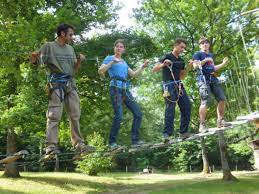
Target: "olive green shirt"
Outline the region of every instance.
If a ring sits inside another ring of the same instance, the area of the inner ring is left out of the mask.
[[[77,61],[76,57],[75,52],[72,46],[65,44],[64,46],[60,46],[58,42],[56,41],[52,41],[54,42],[48,42],[43,45],[40,50],[41,54],[41,57],[39,58],[39,62],[46,65],[49,74],[54,73],[64,73],[69,75],[73,77],[75,74],[75,64]]]

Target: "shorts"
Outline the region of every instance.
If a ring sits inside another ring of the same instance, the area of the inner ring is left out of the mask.
[[[206,84],[202,82],[201,82],[197,85],[199,85],[199,92],[201,99],[201,104],[203,105],[207,105],[211,104],[212,100],[211,97],[211,95],[212,93],[217,101],[218,102],[227,100],[226,99],[226,97],[220,83],[219,82],[209,83],[211,84]]]

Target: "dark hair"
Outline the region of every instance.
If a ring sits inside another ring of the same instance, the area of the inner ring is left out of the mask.
[[[123,44],[125,48],[126,46],[125,41],[122,39],[117,39],[114,43],[114,47],[119,43]]]
[[[65,24],[60,24],[57,28],[57,36],[61,36],[61,33],[62,31],[66,33],[65,34],[67,33],[69,28],[73,30],[75,29],[74,26],[67,24],[63,23]]]
[[[174,41],[173,46],[174,46],[178,45],[182,43],[185,43],[183,44],[187,45],[187,41],[185,39],[181,38],[178,38]]]

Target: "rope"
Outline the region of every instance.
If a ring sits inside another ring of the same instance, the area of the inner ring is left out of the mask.
[[[159,148],[169,147],[175,144],[186,141],[196,140],[200,138],[199,136],[196,137],[188,139],[184,139],[180,141],[175,141],[174,143],[170,144],[160,144],[162,145],[153,144],[152,146],[145,148],[140,147],[139,149],[141,150],[143,149],[149,151]],[[100,151],[102,152],[95,152],[90,156],[91,155],[87,155],[94,158],[105,157],[109,157],[117,155],[117,156],[123,154],[127,153],[130,154],[134,154],[134,152],[127,151],[123,152],[115,153],[104,151]],[[54,163],[57,161],[54,159],[52,160],[48,160],[44,161],[36,160],[29,162],[15,162],[13,163],[18,165],[16,166],[26,166],[39,163]],[[56,155],[59,156],[63,156],[72,155],[76,155],[76,153],[74,152],[65,152],[67,153],[61,153]],[[74,161],[76,160],[72,158],[73,159],[63,159],[59,160],[59,162],[63,162]],[[26,156],[41,156],[41,154],[37,154],[34,153],[26,155]],[[218,133],[216,133],[210,133],[207,135],[214,135]],[[224,131],[227,129],[235,129],[233,128],[227,128],[222,131]],[[242,124],[241,122],[240,126]],[[235,142],[236,141],[232,142],[235,143]],[[135,151],[138,152],[138,151],[139,150]],[[38,157],[40,158],[42,157]]]
[[[8,51],[0,50],[0,53],[7,55],[14,55],[12,54],[19,55],[23,55],[30,56],[31,53],[27,52],[15,51]],[[39,56],[44,57],[54,57],[58,59],[72,59],[70,60],[78,59],[76,57],[64,55],[53,56],[49,55],[45,55],[42,54]],[[98,57],[94,58],[88,58],[86,57],[85,61],[96,61],[99,66],[99,59]]]
[[[177,93],[177,99],[175,101],[168,98],[167,94],[165,95],[164,96],[165,99],[172,103],[177,103],[182,95],[183,95],[182,87],[181,83],[182,84],[180,80],[179,85],[177,83],[179,82],[177,82],[173,73],[173,72],[172,68],[173,64],[181,63],[183,62],[173,62],[175,63],[171,62],[173,63],[169,66],[167,64],[167,67],[170,71],[172,77],[174,81],[173,82],[175,89],[175,90]],[[165,87],[164,84],[163,87]],[[167,92],[169,91],[167,90],[166,90]],[[168,83],[171,84],[173,83]],[[165,91],[165,88],[164,89]],[[169,94],[170,96],[170,93]]]
[[[256,75],[254,70],[253,67],[252,63],[249,57],[248,48],[247,50],[246,44],[243,33],[242,28],[240,22],[240,20],[237,21],[239,22],[237,22],[241,38],[242,38],[243,45],[246,55],[246,57],[250,66],[251,71],[253,76],[253,79],[256,80]],[[249,13],[253,13],[259,11],[258,7],[257,9],[252,10],[245,12],[244,12],[241,14],[239,15],[242,16]],[[256,88],[256,93],[258,97],[259,94],[259,88],[257,84],[255,82]],[[255,106],[258,108],[258,105]],[[249,110],[250,112],[252,111],[250,110]]]
[[[236,52],[236,57],[237,63],[234,62],[236,73],[238,77],[238,80],[242,89],[244,94],[245,100],[247,106],[247,110],[250,112],[253,112],[251,111],[251,107],[250,105],[248,91],[247,92],[248,88],[249,87],[245,87],[245,85],[243,75],[241,70],[240,69],[239,60],[238,55],[237,57],[237,53]],[[240,76],[239,77],[239,72],[238,70],[240,70]]]

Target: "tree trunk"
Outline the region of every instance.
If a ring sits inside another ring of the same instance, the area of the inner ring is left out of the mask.
[[[208,174],[210,173],[209,168],[209,162],[207,153],[207,149],[205,143],[204,137],[201,137],[201,143],[202,153],[203,167],[203,171],[202,169],[203,174]]]
[[[237,181],[238,179],[234,176],[233,176],[229,167],[228,162],[227,146],[225,140],[223,131],[218,131],[218,141],[220,150],[221,160],[223,175],[223,180],[226,181]]]
[[[17,152],[16,143],[16,135],[13,130],[14,129],[8,129],[7,132],[7,155],[9,155],[13,154]],[[10,163],[12,164],[6,164],[5,169],[3,176],[6,177],[10,177],[15,178],[20,177],[19,170],[16,164],[14,163]]]
[[[250,146],[253,150],[254,160],[255,161],[254,168],[257,170],[259,170],[259,139],[255,140],[251,142],[250,141]]]
[[[250,144],[250,146],[253,150],[255,165],[254,163],[254,168],[257,170],[259,170],[259,139],[255,139],[257,140],[253,140]],[[256,125],[256,131],[258,135],[259,132],[259,119],[257,119],[254,121]]]

